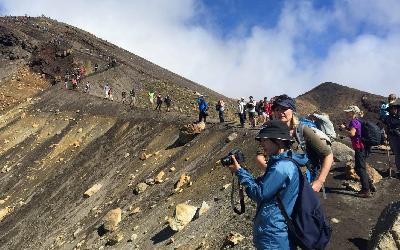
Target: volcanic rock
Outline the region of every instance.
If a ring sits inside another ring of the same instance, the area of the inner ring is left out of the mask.
[[[390,249],[399,249],[400,243],[400,201],[398,201],[390,204],[385,208],[378,219],[377,223],[373,229],[371,235],[371,239],[369,243],[369,249],[377,250]]]
[[[333,152],[334,158],[335,161],[340,162],[347,162],[352,160],[353,158],[354,160],[354,150],[342,143],[335,141],[334,140],[331,147]]]
[[[231,142],[237,138],[238,136],[238,134],[237,133],[233,133],[229,135],[226,140],[227,143]]]
[[[182,174],[179,179],[177,183],[176,183],[174,187],[176,191],[182,188],[182,187],[190,182],[190,176],[185,174]]]
[[[103,185],[98,183],[94,185],[85,192],[83,196],[85,197],[83,198],[88,198],[95,194],[96,193],[101,189],[102,186]]]
[[[155,177],[155,180],[154,178],[155,183],[162,183],[163,181],[164,175],[165,177],[165,173],[166,172],[162,171]]]
[[[179,231],[183,229],[194,217],[196,214],[198,208],[184,203],[181,203],[176,206],[174,214],[174,218],[170,219],[169,221],[169,225],[171,229],[175,231]]]
[[[139,183],[136,187],[134,191],[135,194],[139,194],[142,193],[147,189],[148,185],[148,184],[141,182],[143,183]]]
[[[227,237],[225,241],[225,243],[224,245],[234,246],[238,244],[240,242],[245,239],[245,237],[239,233],[235,232],[231,232]]]
[[[116,208],[116,209],[111,210],[107,213],[103,219],[104,223],[104,229],[108,231],[115,231],[118,225],[121,221],[122,210],[120,208]]]

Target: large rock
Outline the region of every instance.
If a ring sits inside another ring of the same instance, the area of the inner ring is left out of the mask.
[[[2,221],[10,212],[11,214],[12,209],[13,208],[7,207],[0,210],[0,221]]]
[[[185,174],[182,174],[177,182],[176,181],[175,187],[175,191],[177,191],[181,189],[182,187],[190,182],[190,176]]]
[[[226,141],[227,143],[231,142],[237,138],[238,136],[238,134],[234,132],[235,133],[230,134],[227,138]]]
[[[154,178],[156,184],[157,183],[162,183],[164,181],[165,173],[166,172],[163,171],[159,172],[157,176]]]
[[[392,249],[400,249],[400,201],[389,204],[386,208],[385,208],[378,219],[377,223],[372,231],[371,238],[369,242],[369,249],[377,250]]]
[[[174,218],[170,219],[169,221],[169,225],[171,229],[175,231],[179,231],[183,229],[194,217],[195,216],[198,209],[197,207],[193,206],[183,203],[181,203],[176,206],[174,214]]]
[[[122,217],[122,211],[120,208],[116,208],[116,209],[111,210],[107,213],[103,219],[104,223],[104,229],[111,232],[116,230],[118,225],[121,221]]]
[[[360,179],[360,178],[356,173],[354,167],[354,162],[352,161],[350,161],[346,163],[345,171],[346,177],[346,178],[350,180],[354,180],[359,181]],[[371,166],[367,163],[367,172],[370,178],[373,182],[374,184],[377,183],[382,180],[382,176],[380,175],[378,171],[377,171]]]
[[[143,183],[139,183],[136,187],[134,191],[135,194],[139,194],[142,193],[147,189],[148,185],[148,184],[141,182]]]
[[[183,126],[180,130],[180,132],[178,140],[179,144],[181,144],[183,145],[191,141],[199,134],[205,129],[205,123],[203,122],[199,122],[201,123],[192,124],[188,124]]]
[[[227,237],[225,240],[225,241],[224,245],[233,246],[237,245],[240,242],[245,239],[245,237],[239,233],[235,232],[231,232]]]
[[[88,198],[95,194],[96,193],[101,189],[102,185],[98,183],[98,184],[93,185],[92,187],[85,192],[83,196],[85,197],[83,198]]]
[[[334,158],[335,161],[340,162],[346,162],[350,161],[354,159],[354,150],[342,143],[335,141],[334,140],[331,147],[333,152]]]

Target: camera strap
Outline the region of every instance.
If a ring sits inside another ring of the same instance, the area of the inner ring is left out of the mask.
[[[235,213],[239,215],[243,214],[245,211],[244,193],[244,189],[243,188],[240,184],[239,180],[236,178],[235,177],[233,173],[232,174],[232,180],[231,199],[231,205]],[[235,201],[234,199],[236,186],[235,188],[235,179],[237,179],[237,185],[239,193],[240,211],[235,205]]]

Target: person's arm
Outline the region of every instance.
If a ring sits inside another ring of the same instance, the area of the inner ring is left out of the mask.
[[[259,203],[273,199],[278,192],[284,187],[286,186],[285,183],[287,179],[287,175],[284,172],[284,167],[279,165],[285,163],[277,163],[277,165],[273,167],[258,181],[252,176],[250,172],[243,168],[242,169],[233,156],[234,161],[233,165],[229,166],[232,172],[234,172],[239,179],[241,185],[245,186],[247,195],[255,202]]]
[[[318,157],[320,157],[322,164],[320,172],[316,179],[311,183],[312,187],[315,192],[319,192],[325,182],[330,170],[334,160],[333,153],[331,148],[327,141],[321,139],[318,135],[314,133],[312,129],[304,126],[304,136],[306,140],[307,146],[307,151],[310,150],[317,153]]]

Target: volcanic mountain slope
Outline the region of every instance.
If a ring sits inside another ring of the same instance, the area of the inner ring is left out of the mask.
[[[72,73],[74,69],[84,66],[87,71],[82,80],[81,90],[86,80],[91,83],[91,95],[103,96],[103,89],[105,82],[110,83],[113,90],[114,100],[121,101],[121,95],[122,91],[129,92],[134,86],[138,94],[138,107],[149,107],[148,96],[148,91],[160,92],[164,98],[168,93],[171,97],[174,109],[183,113],[192,113],[197,107],[195,99],[199,93],[205,95],[211,106],[220,99],[224,99],[227,104],[227,115],[231,116],[233,112],[233,101],[209,89],[162,68],[142,58],[94,36],[89,33],[69,25],[44,17],[35,18],[31,17],[0,17],[0,58],[1,62],[0,69],[0,75],[3,82],[8,79],[20,80],[21,76],[20,72],[21,66],[26,65],[32,71],[53,84],[59,83],[63,85],[66,72]],[[97,63],[99,69],[95,72],[94,67]]]
[[[2,29],[2,81],[0,134],[0,249],[145,249],[223,249],[226,236],[233,231],[241,234],[246,238],[234,248],[239,249],[252,249],[252,219],[255,213],[255,204],[246,199],[246,212],[240,216],[233,213],[230,204],[230,189],[231,175],[228,170],[214,163],[234,148],[241,148],[247,157],[247,165],[254,173],[258,173],[253,160],[257,147],[254,137],[258,130],[237,128],[233,121],[223,125],[208,123],[205,130],[191,140],[180,141],[180,129],[183,125],[193,122],[195,117],[176,112],[158,114],[147,109],[145,103],[145,93],[142,93],[142,106],[132,110],[120,102],[113,102],[100,98],[102,86],[98,85],[93,95],[64,89],[62,84],[50,85],[57,77],[56,66],[69,65],[69,61],[58,62],[72,56],[71,61],[80,60],[86,52],[72,53],[64,57],[50,56],[38,52],[18,49],[43,44],[56,25],[56,31],[69,30],[68,41],[75,45],[81,43],[80,34],[91,35],[45,18],[18,19],[12,18],[2,18],[1,25],[7,32]],[[328,249],[364,249],[371,229],[383,208],[390,202],[399,198],[400,186],[398,180],[386,178],[378,184],[379,191],[370,199],[359,199],[342,187],[343,163],[336,163],[326,183],[328,199],[322,201],[330,219],[335,218],[340,222],[333,225],[333,237]],[[120,80],[129,86],[128,80],[141,75],[155,81],[137,83],[142,89],[159,84],[183,90],[175,93],[175,98],[188,107],[186,114],[195,115],[190,106],[195,91],[204,93],[215,100],[221,96],[200,86],[190,82],[157,67],[102,41],[92,38],[93,50],[112,52],[118,65],[87,77],[102,79],[104,73],[117,87]],[[183,203],[200,207],[205,201],[210,208],[178,232],[173,232],[165,222],[173,215],[176,205]],[[113,209],[121,209],[121,220],[113,232],[106,232],[103,218]],[[315,89],[299,98],[307,101],[306,105],[324,110]],[[344,100],[352,100],[357,91],[332,84],[321,85],[342,92]],[[386,155],[374,154],[370,161],[380,171],[386,170],[385,161]],[[118,64],[125,54],[138,60],[128,65]],[[177,82],[160,80],[155,76],[158,69]],[[99,183],[102,187],[95,193],[84,197],[85,191]],[[29,38],[29,46],[20,46],[22,37]],[[226,138],[234,132],[238,135],[233,141],[227,143]],[[177,183],[181,178],[187,181],[181,188],[175,189]],[[147,188],[138,192],[137,188],[140,183],[147,183]],[[329,111],[331,115],[339,117],[341,113],[335,110]],[[142,69],[143,75],[135,73],[134,67]],[[10,41],[18,41],[16,46],[10,46]],[[330,96],[324,102],[335,102]]]
[[[332,120],[336,122],[343,121],[343,118],[346,119],[343,112],[349,105],[357,105],[364,113],[366,119],[377,121],[379,114],[380,101],[386,101],[384,97],[372,94],[352,88],[340,85],[336,83],[328,82],[319,85],[313,89],[303,94],[296,98],[300,110],[303,115],[318,110],[329,114]]]

